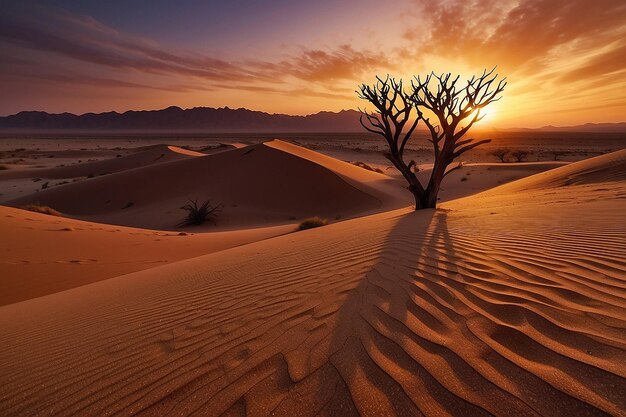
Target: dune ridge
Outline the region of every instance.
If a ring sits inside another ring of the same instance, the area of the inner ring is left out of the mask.
[[[332,416],[342,415],[453,416],[624,416],[626,407],[626,225],[610,219],[623,219],[626,186],[620,164],[611,163],[612,154],[535,176],[474,196],[446,203],[437,211],[396,210],[255,243],[11,305],[0,307],[0,374],[0,413],[8,415],[265,415]],[[585,172],[569,187],[553,187],[569,179],[569,169]],[[603,181],[583,181],[604,166]]]
[[[180,207],[188,201],[209,199],[223,205],[218,224],[227,228],[261,226],[284,223],[316,215],[331,219],[348,217],[381,209],[390,196],[385,190],[373,194],[371,184],[361,186],[358,181],[347,182],[330,167],[262,143],[199,157],[191,157],[147,166],[48,189],[9,201],[8,205],[17,207],[34,202],[50,206],[73,217],[97,222],[144,228],[168,230],[176,229],[177,215]],[[359,167],[349,166],[353,172],[365,171]],[[403,205],[395,199],[395,207]]]
[[[184,159],[191,157],[204,156],[204,154],[174,146],[162,145],[146,146],[131,154],[102,160],[71,165],[60,167],[55,167],[39,169],[27,169],[9,170],[0,172],[0,180],[20,178],[26,178],[35,176],[48,179],[62,179],[82,177],[92,175],[99,175],[115,173],[150,165],[152,164]]]
[[[517,183],[512,183],[507,185],[507,190],[511,190],[515,188],[522,190],[536,188],[551,188],[574,185],[601,183],[608,183],[626,180],[626,149],[603,155],[598,156],[573,164],[568,164],[557,169],[548,171],[528,178]]]

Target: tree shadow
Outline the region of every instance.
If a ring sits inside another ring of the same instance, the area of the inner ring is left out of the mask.
[[[415,280],[422,280],[419,270],[426,270],[430,276],[437,275],[444,278],[457,273],[454,265],[449,260],[455,257],[453,244],[448,231],[448,213],[443,210],[422,210],[402,215],[386,236],[376,264],[368,271],[358,285],[348,295],[338,312],[337,324],[333,332],[328,354],[329,359],[339,376],[344,395],[351,397],[354,407],[349,414],[369,414],[422,415],[416,400],[409,396],[399,382],[389,374],[389,369],[400,369],[400,373],[413,378],[432,379],[431,375],[405,353],[395,340],[413,337],[409,328],[413,325],[425,326],[437,331],[438,320],[413,302],[413,297],[429,297],[446,290],[441,285],[425,279],[422,287],[415,286]],[[439,385],[425,383],[425,389],[436,390]],[[452,396],[447,391],[431,393],[443,397]]]

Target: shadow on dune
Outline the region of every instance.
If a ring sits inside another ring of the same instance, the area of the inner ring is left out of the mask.
[[[428,372],[408,353],[409,347],[417,338],[410,328],[417,326],[425,326],[435,331],[442,331],[441,323],[427,311],[421,308],[412,300],[416,297],[433,299],[429,292],[415,287],[416,270],[426,268],[444,277],[456,271],[446,260],[454,256],[454,248],[448,232],[446,211],[428,210],[406,214],[400,218],[386,238],[378,260],[356,288],[349,293],[338,313],[337,325],[330,346],[330,362],[335,369],[338,380],[335,397],[346,396],[352,399],[352,404],[342,411],[347,415],[422,415],[423,411],[414,394],[425,389],[443,402],[448,402],[450,406],[466,408],[467,403],[452,396],[432,378]],[[414,386],[416,392],[408,392],[406,387],[417,384],[423,387]],[[328,408],[329,402],[341,400],[324,398]],[[447,265],[442,270],[437,267],[440,262]],[[438,349],[433,344],[428,349]],[[477,411],[470,408],[467,412]],[[351,402],[342,400],[343,404]]]
[[[536,302],[537,279],[531,271],[522,272],[509,260],[504,260],[479,233],[475,235],[454,229],[457,233],[450,233],[448,212],[441,210],[429,210],[402,215],[386,237],[377,260],[354,289],[350,291],[340,307],[328,352],[328,360],[336,383],[333,397],[318,398],[319,402],[335,413],[339,408],[342,415],[395,415],[400,416],[445,415],[474,416],[509,415],[608,415],[602,408],[610,409],[620,402],[619,393],[603,391],[605,384],[619,385],[620,378],[577,358],[580,346],[594,346],[592,351],[600,352],[608,348],[585,335],[554,324],[554,309],[542,306],[556,301]],[[564,356],[551,348],[557,343],[568,346],[572,353]],[[579,386],[586,397],[571,395],[571,386]],[[554,374],[562,374],[565,382],[555,379]]]

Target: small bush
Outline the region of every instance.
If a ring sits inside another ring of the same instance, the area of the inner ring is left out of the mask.
[[[529,152],[522,150],[515,150],[511,152],[511,155],[514,159],[515,157],[516,162],[522,162],[528,157],[529,153]]]
[[[52,209],[51,207],[39,205],[40,204],[30,204],[20,207],[21,209],[44,214],[56,216],[61,216],[61,213],[56,210]]]
[[[510,151],[510,149],[506,148],[500,148],[492,151],[490,154],[497,157],[500,161],[501,162],[508,162],[507,158],[506,157]]]
[[[212,205],[208,199],[199,206],[196,199],[183,206],[181,209],[187,211],[187,216],[177,225],[181,227],[199,225],[209,221],[214,221],[222,205]]]
[[[327,220],[316,216],[316,217],[307,218],[299,225],[297,230],[304,230],[319,227],[324,226],[328,224]]]
[[[376,172],[382,174],[383,172],[381,169],[372,167],[369,165],[365,163],[360,161],[355,161],[357,162],[350,162],[354,165],[370,171]]]
[[[563,151],[553,151],[548,153],[553,156],[553,160],[556,161],[560,160],[559,159],[559,156],[563,156],[567,154],[569,152]]]

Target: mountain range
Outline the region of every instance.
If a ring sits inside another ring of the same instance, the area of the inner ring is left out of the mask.
[[[527,129],[531,131],[536,131],[536,130],[548,132],[600,132],[607,133],[611,132],[618,133],[622,133],[626,132],[626,122],[620,122],[618,123],[588,123],[579,125],[567,126],[554,126],[550,125],[535,129]],[[519,130],[527,130],[525,129],[516,129]]]
[[[359,123],[359,113],[354,110],[343,110],[339,112],[322,112],[305,116],[296,116],[281,114],[273,114],[245,109],[217,108],[199,107],[187,109],[172,106],[161,110],[94,113],[78,115],[70,113],[52,114],[39,111],[26,111],[0,118],[0,128],[19,129],[54,130],[188,130],[215,132],[360,132],[362,128]]]
[[[297,116],[281,114],[274,114],[242,108],[234,109],[226,107],[220,108],[198,107],[187,109],[174,106],[159,110],[150,110],[118,112],[90,113],[79,115],[68,113],[53,114],[40,111],[24,111],[10,116],[0,117],[0,129],[11,129],[48,131],[61,130],[81,130],[88,131],[111,130],[168,131],[236,132],[272,133],[277,132],[363,132],[359,119],[359,112],[354,110],[343,110],[339,112],[329,112],[325,111],[305,116]],[[571,132],[626,133],[626,122],[619,123],[589,123],[581,125],[558,127],[552,126],[530,129],[525,128],[497,129],[504,131]]]

